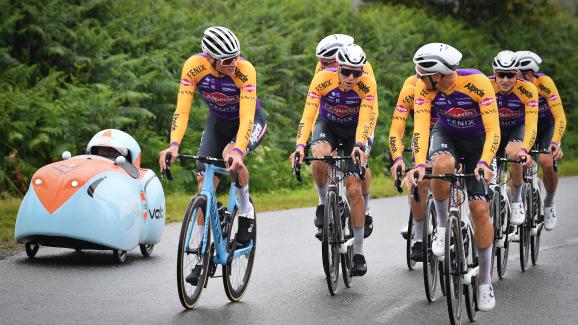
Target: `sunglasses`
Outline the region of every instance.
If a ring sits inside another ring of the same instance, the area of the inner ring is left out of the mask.
[[[495,73],[496,77],[497,77],[501,79],[507,78],[508,79],[513,79],[517,77],[517,73],[515,72],[497,72]]]
[[[340,68],[340,72],[343,76],[348,77],[351,75],[353,75],[353,77],[360,77],[362,76],[364,72],[363,71]]]
[[[423,74],[419,73],[416,69],[416,77],[421,80],[423,80],[424,77],[431,76],[437,73],[433,72],[435,73],[425,73]]]
[[[234,64],[239,57],[238,55],[232,57],[221,59],[220,58],[220,62],[222,66],[230,66]]]
[[[321,66],[325,66],[334,64],[337,61],[335,60],[321,60],[319,61]]]

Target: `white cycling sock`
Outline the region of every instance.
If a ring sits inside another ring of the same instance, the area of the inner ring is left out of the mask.
[[[369,192],[363,195],[363,196],[365,204],[365,210],[366,214],[370,211],[369,206],[369,202],[370,194]]]
[[[521,202],[522,200],[522,190],[521,192],[522,187],[521,185],[519,186],[512,185],[512,203],[514,203]]]
[[[354,241],[354,254],[359,254],[363,255],[363,251],[364,231],[364,227],[353,227]]]
[[[544,207],[551,207],[553,206],[553,202],[555,194],[555,192],[550,192],[546,191],[546,193],[544,201]]]
[[[254,215],[248,213],[250,212],[252,207],[250,202],[249,199],[249,194],[248,185],[246,185],[241,188],[237,188],[237,201],[239,210],[239,214],[245,215],[246,214],[250,214],[246,216],[250,219],[254,219]]]
[[[479,269],[479,273],[478,277],[479,281],[479,284],[491,284],[492,250],[491,246],[484,249],[478,249]]]
[[[419,221],[413,219],[413,239],[418,242],[420,242],[422,241],[423,233],[423,224],[424,224],[423,220]]]
[[[448,205],[449,201],[449,197],[448,199],[442,200],[434,200],[436,215],[437,226],[440,227],[445,227],[448,217],[448,213],[449,207]]]
[[[322,186],[316,185],[319,198],[319,205],[321,205],[325,204],[325,200],[328,189],[328,186],[326,185]]]

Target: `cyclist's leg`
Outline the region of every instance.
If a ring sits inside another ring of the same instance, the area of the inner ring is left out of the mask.
[[[373,230],[373,222],[369,204],[372,175],[372,173],[368,163],[369,161],[369,157],[374,140],[374,135],[367,139],[365,152],[368,158],[365,168],[366,168],[364,178],[361,183],[362,191],[365,207],[365,217],[364,228],[365,226],[364,234],[365,238],[369,237]]]
[[[317,118],[313,132],[311,146],[313,156],[323,156],[330,155],[337,144],[334,136],[328,122],[320,118]],[[323,226],[325,199],[328,188],[327,164],[320,161],[312,161],[312,173],[317,190],[319,199],[314,222],[317,227],[319,228]],[[320,238],[321,232],[320,228],[316,237]]]
[[[543,182],[545,190],[544,207],[545,226],[546,230],[552,230],[556,224],[556,214],[554,202],[554,198],[557,187],[558,179],[558,173],[554,172],[553,158],[551,153],[549,154],[539,154],[538,161],[543,172]],[[544,120],[539,120],[538,133],[536,141],[539,150],[549,150],[550,144],[554,130],[554,125],[552,121]]]
[[[525,214],[522,199],[523,170],[521,164],[512,164],[510,167],[511,178],[512,208],[511,223],[518,225],[523,223]],[[516,159],[519,152],[520,152],[524,135],[524,125],[519,125],[506,134],[503,130],[502,135],[506,135],[503,141],[508,141],[505,150],[508,159]]]

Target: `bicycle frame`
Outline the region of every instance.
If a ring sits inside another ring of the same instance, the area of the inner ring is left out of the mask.
[[[208,221],[210,218],[211,229],[214,235],[215,253],[210,262],[215,265],[218,264],[225,265],[232,260],[246,254],[250,253],[253,248],[253,241],[251,240],[247,247],[235,250],[231,257],[227,251],[227,240],[224,236],[217,208],[217,203],[213,181],[215,173],[228,175],[229,171],[224,168],[215,166],[212,164],[205,164],[205,175],[202,190],[199,194],[207,198],[206,205],[205,225],[202,244],[202,252],[205,252],[207,247],[210,243],[207,242],[209,227],[206,227]],[[228,216],[231,216],[236,205],[236,193],[234,181],[232,182],[230,187],[226,212]],[[190,240],[191,234],[193,228],[189,227],[186,238],[185,252],[189,251],[188,244]],[[197,210],[192,213],[197,213]]]

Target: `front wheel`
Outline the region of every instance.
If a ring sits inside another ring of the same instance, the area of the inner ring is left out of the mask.
[[[512,231],[512,227],[509,221],[511,213],[508,201],[504,200],[504,207],[501,211],[500,217],[501,219],[501,227],[499,230],[501,239],[500,243],[502,247],[498,248],[493,248],[497,250],[497,272],[500,279],[504,278],[507,268],[508,258],[509,254],[510,234]]]
[[[117,264],[123,264],[126,260],[128,255],[127,251],[121,250],[113,250],[113,254],[114,260]]]
[[[411,210],[410,213],[408,223],[406,243],[406,260],[407,266],[409,270],[413,270],[415,267],[416,262],[415,261],[410,259],[411,250],[413,242],[413,216]]]
[[[543,223],[544,217],[542,214],[542,203],[540,193],[537,189],[536,191],[535,189],[533,199],[533,220],[532,225],[531,248],[531,260],[533,265],[536,265],[538,260],[540,245],[541,234],[543,229]]]
[[[339,269],[340,255],[338,251],[339,243],[339,232],[340,228],[339,213],[337,202],[337,193],[334,191],[329,191],[326,196],[322,243],[322,260],[328,286],[329,291],[331,295],[335,295],[339,276]]]
[[[184,216],[181,228],[179,239],[177,259],[177,285],[179,297],[182,305],[185,309],[190,309],[194,308],[199,299],[208,277],[211,235],[210,220],[205,220],[207,200],[205,196],[197,194],[189,204]],[[186,281],[187,276],[191,275],[194,269],[197,276],[191,283]]]
[[[227,244],[228,260],[227,264],[223,266],[223,282],[226,294],[229,300],[233,302],[239,301],[245,293],[251,276],[256,250],[257,222],[256,212],[254,215],[253,238],[246,246],[242,246],[237,242],[236,237],[238,230],[238,210],[236,206],[225,229],[227,232],[226,236]],[[236,250],[247,248],[251,247],[249,252],[235,258],[234,254]]]
[[[344,283],[347,288],[351,288],[352,279],[353,255],[353,244],[347,247],[347,253],[341,255],[341,259],[343,279]],[[346,242],[353,237],[353,232],[351,222],[351,216],[350,211],[348,206],[344,206],[344,218],[342,218],[343,225],[344,241]]]
[[[446,230],[444,263],[444,280],[446,288],[447,306],[451,325],[461,324],[462,310],[463,288],[462,282],[463,266],[465,259],[464,255],[459,215],[450,212],[448,223]]]
[[[477,317],[477,291],[478,285],[477,276],[473,276],[469,285],[464,285],[463,289],[464,291],[465,302],[467,315],[470,322],[475,322]],[[467,242],[464,238],[464,248],[466,253],[466,257],[464,265],[464,269],[466,272],[470,269],[478,266],[478,261],[477,252],[473,241],[474,239],[474,235],[471,229],[468,228],[468,235]]]
[[[37,253],[39,249],[39,245],[35,243],[26,243],[25,245],[25,249],[26,253],[29,258],[34,258]]]
[[[425,214],[423,222],[423,234],[422,238],[423,248],[423,275],[426,297],[429,303],[435,301],[436,296],[438,269],[438,260],[437,256],[433,254],[431,247],[432,247],[433,233],[437,227],[435,207],[432,199],[429,199],[426,205]]]
[[[519,246],[520,264],[522,272],[523,272],[527,269],[530,252],[530,246],[531,236],[533,211],[532,206],[532,187],[527,184],[526,183],[524,191],[524,203],[526,215],[523,224],[518,226],[519,240]]]
[[[151,254],[154,248],[154,245],[150,244],[152,245],[139,245],[141,253],[144,257],[149,257]]]

